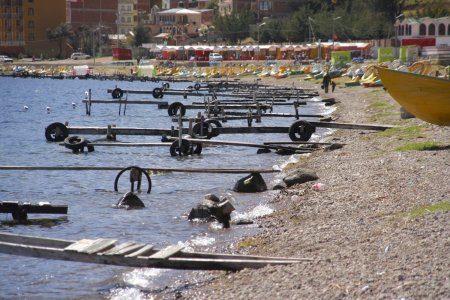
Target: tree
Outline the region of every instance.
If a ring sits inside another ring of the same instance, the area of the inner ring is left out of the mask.
[[[207,9],[212,9],[214,10],[214,14],[215,16],[219,16],[219,0],[209,0],[206,6]]]
[[[249,36],[250,30],[250,24],[255,22],[255,19],[253,13],[247,10],[237,13],[232,13],[231,15],[221,16],[217,17],[214,21],[214,26],[217,32],[223,39],[228,41],[232,43],[237,43],[237,41],[245,38]]]
[[[134,28],[134,32],[133,45],[138,47],[145,43],[148,43],[150,40],[149,32],[150,32],[149,28],[144,26],[141,24],[140,24]]]
[[[50,41],[54,41],[58,44],[59,50],[58,58],[62,58],[62,52],[63,44],[74,35],[71,25],[67,23],[62,23],[56,27],[52,29],[48,28],[47,31],[47,37]]]

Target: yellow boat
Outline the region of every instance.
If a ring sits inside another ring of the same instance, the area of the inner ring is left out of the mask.
[[[450,80],[442,78],[416,74],[408,72],[403,72],[385,68],[377,67],[379,76],[381,79],[385,88],[394,99],[407,111],[420,119],[433,124],[445,126],[450,126]]]

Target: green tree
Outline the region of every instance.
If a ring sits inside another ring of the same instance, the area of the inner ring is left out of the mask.
[[[237,43],[237,41],[245,38],[249,36],[250,30],[250,24],[255,22],[254,14],[251,12],[246,10],[239,13],[233,13],[230,15],[216,17],[214,21],[214,26],[217,34],[219,34],[223,39],[232,43]]]
[[[133,45],[138,47],[145,43],[147,43],[150,41],[150,37],[149,32],[150,32],[149,28],[144,26],[141,24],[139,24],[139,25],[135,27],[133,31],[134,35],[133,40]]]
[[[63,45],[68,39],[72,38],[74,34],[71,25],[67,23],[62,23],[56,27],[52,29],[48,28],[46,32],[47,34],[47,38],[51,41],[55,41],[58,45],[59,49],[58,58],[62,58],[62,51]]]
[[[207,9],[212,9],[214,10],[214,14],[215,16],[219,16],[219,0],[209,0],[206,6]]]

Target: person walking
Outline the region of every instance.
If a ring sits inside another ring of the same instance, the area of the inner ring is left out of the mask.
[[[331,77],[328,72],[326,72],[323,78],[323,85],[325,93],[328,93],[328,89],[331,81]]]

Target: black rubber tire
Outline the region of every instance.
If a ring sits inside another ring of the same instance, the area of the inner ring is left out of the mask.
[[[191,147],[190,152],[191,154],[195,154],[200,155],[202,151],[202,144],[200,143],[191,143]]]
[[[179,145],[178,140],[175,140],[170,147],[170,152],[171,156],[187,156],[190,154],[191,150],[191,145],[189,141],[185,139],[182,139],[181,142],[181,148]]]
[[[111,93],[113,99],[115,99],[122,98],[123,94],[123,90],[119,88],[115,88]]]
[[[165,83],[162,85],[164,89],[169,89],[170,88],[170,84],[166,82],[167,83]]]
[[[193,126],[192,131],[193,138],[202,139],[210,139],[213,137],[212,130],[212,126],[208,123],[204,122],[202,123],[197,123]],[[201,135],[201,133],[202,129],[201,124],[203,124],[203,135]]]
[[[148,187],[147,194],[150,194],[152,186],[151,178],[150,177],[148,173],[143,169],[139,167],[135,166],[131,166],[121,170],[118,174],[115,179],[114,185],[114,189],[117,193],[118,191],[118,181],[120,177],[125,171],[130,170],[133,168],[140,170],[146,177],[148,182]]]
[[[215,128],[213,127],[219,128],[223,127],[222,126],[221,122],[219,120],[213,119],[206,119],[204,122],[208,124],[212,127],[213,130]],[[212,137],[216,137],[220,134],[218,133],[213,133],[212,131]]]
[[[194,85],[194,89],[198,91],[199,89],[200,91],[201,85],[198,83],[197,83]]]
[[[186,112],[186,108],[185,107],[182,103],[178,102],[173,102],[175,103],[171,103],[168,108],[168,115],[171,116],[177,116],[181,114],[181,116],[184,116]]]
[[[86,142],[85,138],[78,136],[73,136],[65,138],[64,143],[65,147],[71,150],[76,152],[82,150],[86,146]]]
[[[14,220],[19,222],[23,222],[27,221],[27,211],[26,209],[22,207],[23,208],[18,208],[16,211],[12,212],[12,216]]]
[[[53,142],[57,142],[64,141],[65,138],[68,137],[69,132],[67,128],[64,124],[57,122],[49,125],[45,130],[45,136],[47,140],[48,141]]]
[[[303,120],[300,120],[295,122],[290,126],[289,131],[289,136],[292,141],[308,141],[312,135],[315,131],[316,128],[308,122]]]
[[[87,145],[91,143],[91,141],[87,140],[86,141],[86,145],[88,152],[94,152],[95,150],[94,146],[92,145]]]
[[[155,99],[162,98],[163,96],[163,90],[160,88],[154,88],[152,92],[152,94]]]

